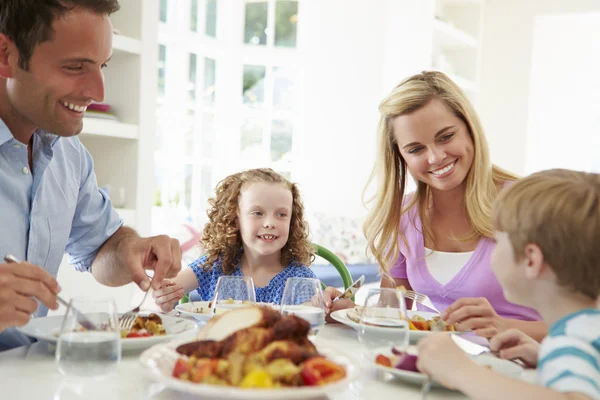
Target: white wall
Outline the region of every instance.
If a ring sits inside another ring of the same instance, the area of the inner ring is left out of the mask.
[[[325,1],[307,1],[302,3],[298,33],[298,49],[302,64],[300,82],[301,93],[299,127],[302,136],[294,149],[296,160],[295,180],[301,183],[304,189],[306,207],[311,210],[349,216],[364,214],[360,196],[374,164],[376,130],[378,119],[378,103],[403,78],[410,73],[426,68],[430,61],[431,36],[420,35],[418,31],[428,29],[422,25],[431,22],[432,6],[430,1],[398,0],[381,1],[353,0],[350,7],[347,0],[329,0]],[[422,37],[420,46],[416,38]]]
[[[503,167],[520,174],[524,173],[527,131],[529,110],[529,89],[533,42],[534,17],[540,15],[550,15],[571,12],[600,11],[600,1],[596,0],[487,0],[485,10],[481,86],[481,93],[479,103],[479,110],[489,140],[493,161]]]

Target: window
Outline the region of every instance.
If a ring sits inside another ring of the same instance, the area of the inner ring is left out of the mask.
[[[159,47],[158,75],[158,93],[159,97],[164,97],[165,95],[166,68],[166,46],[161,44]]]
[[[204,58],[204,81],[203,92],[204,104],[208,106],[213,106],[215,101],[216,79],[216,60],[208,58]]]
[[[194,32],[198,32],[198,0],[190,0],[190,30]]]
[[[197,65],[197,55],[193,53],[189,55],[188,79],[188,101],[192,103],[196,101],[196,87]]]
[[[248,44],[257,45],[267,45],[267,32],[268,10],[269,2],[247,2],[245,9],[245,19],[244,42]]]
[[[298,16],[297,17],[298,9],[298,1],[279,1],[276,3],[275,14],[275,45],[285,47],[296,47],[296,31]]]
[[[205,32],[206,36],[212,37],[216,37],[217,19],[217,0],[206,0],[206,7],[205,9],[206,13],[205,28]]]
[[[167,22],[167,16],[168,0],[160,0],[160,5],[159,20],[162,22]]]
[[[218,0],[189,0],[189,13],[173,13],[166,20],[166,1],[162,2],[159,29],[159,59],[157,113],[157,138],[155,142],[155,160],[157,181],[155,209],[170,224],[180,225],[182,218],[188,221],[203,221],[206,217],[207,199],[213,195],[216,183],[232,172],[255,167],[272,167],[289,178],[292,172],[295,125],[295,67],[298,61],[295,53],[298,1],[254,0],[235,0],[225,8],[232,15],[222,15]],[[243,15],[233,34],[219,37],[217,27],[221,20],[231,20],[234,15]],[[236,58],[232,61],[228,54],[235,54]]]

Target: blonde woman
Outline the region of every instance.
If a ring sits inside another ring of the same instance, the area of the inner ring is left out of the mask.
[[[377,191],[372,201],[372,208],[364,227],[369,249],[378,261],[383,276],[382,286],[403,286],[428,295],[449,324],[458,323],[461,330],[474,330],[478,335],[489,337],[508,328],[517,328],[540,340],[547,332],[535,310],[510,303],[504,298],[502,290],[490,267],[490,254],[494,246],[491,216],[492,204],[501,188],[518,177],[492,165],[485,137],[479,119],[470,103],[456,84],[441,72],[423,72],[400,83],[379,105],[381,116],[378,129],[378,156],[369,184],[377,183]],[[409,173],[416,182],[416,193],[405,193]],[[333,288],[327,288],[327,303],[339,293]],[[335,303],[331,311],[352,305],[347,301]]]
[[[230,175],[217,184],[215,197],[210,199],[209,220],[204,229],[201,241],[205,254],[180,273],[172,282],[168,282],[153,294],[156,304],[165,312],[172,310],[175,304],[186,293],[196,289],[202,300],[212,300],[218,278],[223,275],[246,276],[253,278],[257,302],[280,303],[287,278],[294,277],[316,278],[315,274],[307,267],[314,261],[314,248],[308,240],[308,225],[304,218],[304,208],[298,187],[270,168],[248,170]]]

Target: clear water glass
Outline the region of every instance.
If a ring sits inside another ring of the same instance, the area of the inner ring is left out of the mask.
[[[218,278],[212,303],[213,313],[218,314],[234,309],[251,305],[256,303],[256,297],[254,284],[252,277],[238,276],[229,276],[225,275]]]
[[[283,316],[292,314],[304,319],[310,323],[311,328],[308,335],[312,336],[317,335],[324,325],[325,321],[325,304],[320,280],[313,278],[292,277],[287,279],[281,302],[281,312]]]
[[[91,377],[103,377],[114,371],[121,358],[121,339],[115,302],[111,299],[95,300],[89,299],[75,298],[70,301],[59,332],[55,358],[59,371],[66,376]],[[85,329],[78,322],[73,312],[73,308],[84,315],[95,325],[95,329]]]
[[[392,348],[402,352],[407,350],[409,343],[409,328],[407,311],[405,298],[401,291],[391,288],[371,288],[367,293],[360,317],[360,326],[358,332],[358,336],[359,342],[365,346],[366,350],[364,356],[368,359],[374,362],[376,355],[382,353],[388,354]]]

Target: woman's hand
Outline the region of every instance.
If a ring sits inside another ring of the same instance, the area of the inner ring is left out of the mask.
[[[152,291],[152,295],[157,305],[160,308],[162,312],[167,313],[173,310],[175,304],[185,295],[183,285],[172,282],[165,280],[162,286],[157,290]]]
[[[326,321],[329,323],[338,323],[330,317],[330,313],[337,310],[344,309],[352,308],[356,305],[352,300],[348,299],[343,299],[333,303],[333,299],[334,299],[343,293],[333,287],[327,287],[323,293],[326,310]]]
[[[479,336],[490,338],[503,331],[508,329],[507,320],[499,316],[486,298],[463,298],[456,301],[444,311],[441,315],[445,322],[451,325],[456,323],[458,330],[462,331],[473,330]]]
[[[536,367],[537,365],[540,344],[535,340],[524,333],[516,329],[509,329],[494,336],[490,341],[490,348],[492,351],[499,352],[499,356],[504,359],[520,359],[527,367]]]

